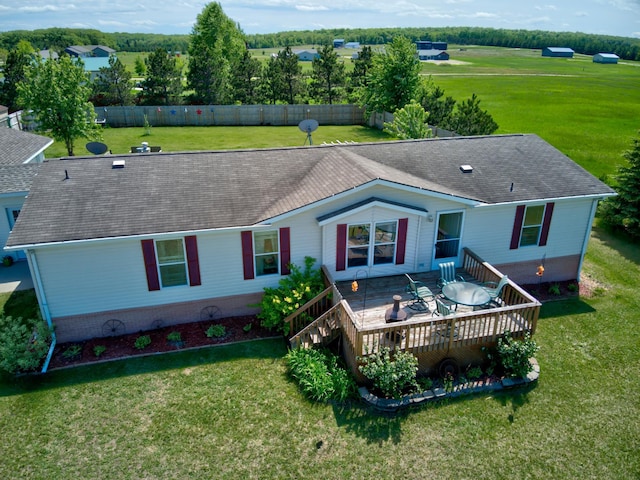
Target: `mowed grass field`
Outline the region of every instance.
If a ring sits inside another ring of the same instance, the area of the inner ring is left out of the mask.
[[[324,405],[307,402],[286,375],[284,340],[268,340],[115,362],[47,373],[44,377],[0,378],[0,479],[142,478],[245,479],[537,479],[639,479],[640,475],[640,253],[636,244],[595,228],[583,269],[584,278],[595,287],[593,296],[544,304],[535,337],[539,345],[540,381],[527,389],[442,402],[387,416],[366,410],[360,404]],[[540,74],[546,71],[535,56],[474,52],[466,50],[468,65],[424,66],[449,95],[462,99],[481,87],[494,94],[477,93],[505,132],[532,132],[538,134],[598,175],[613,172],[639,127],[638,102],[631,78],[640,86],[638,67],[632,67],[627,82],[615,82],[615,66],[597,66],[606,73],[581,76],[593,86],[610,84],[614,97],[629,102],[628,108],[606,102],[600,89],[580,98],[559,78]],[[188,150],[209,136],[214,148],[260,146],[263,135],[283,143],[290,135],[294,146],[302,144],[305,135],[294,127],[208,128],[200,141],[189,129],[153,129],[150,137],[143,137],[143,128],[121,130],[123,148],[145,140],[166,147],[170,135],[185,142],[176,144],[176,150]],[[13,315],[33,308],[33,293],[16,295],[0,294],[0,304]],[[359,130],[338,129],[326,138],[352,141]],[[574,114],[582,108],[580,101],[593,103],[602,118]],[[558,75],[573,63],[560,59],[548,59]],[[555,142],[546,137],[541,124],[552,133],[558,129],[568,132]],[[600,133],[590,149],[581,147],[594,129]],[[543,97],[544,90],[557,101],[536,102],[532,95]],[[563,110],[554,104],[567,96],[573,99]],[[533,77],[512,75],[520,67]],[[325,127],[313,135],[317,144]],[[522,84],[521,78],[541,81]]]

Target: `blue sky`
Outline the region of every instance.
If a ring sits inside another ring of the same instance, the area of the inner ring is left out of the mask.
[[[471,26],[496,28],[580,32],[623,36],[640,38],[640,0],[557,0],[553,1],[489,0],[403,0],[395,2],[384,0],[343,0],[336,2],[322,2],[318,0],[222,0],[221,4],[226,14],[239,24],[246,33],[266,33],[294,30],[332,28],[413,27]],[[78,28],[94,28],[105,32],[178,33],[190,33],[192,25],[207,2],[195,0],[77,0],[73,1],[53,0],[0,0],[0,31],[23,29],[29,30],[53,27]]]

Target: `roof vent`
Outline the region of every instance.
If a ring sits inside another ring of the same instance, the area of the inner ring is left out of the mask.
[[[124,159],[122,160],[114,160],[112,163],[112,169],[121,169],[125,167],[125,161]]]
[[[473,171],[473,167],[470,165],[461,165],[460,168],[461,172],[466,173],[472,173]]]

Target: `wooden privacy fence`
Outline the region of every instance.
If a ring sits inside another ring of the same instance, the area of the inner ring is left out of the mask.
[[[186,105],[164,106],[111,106],[95,108],[98,122],[113,127],[142,127],[146,124],[153,126],[296,126],[304,119],[316,119],[320,125],[360,125],[366,123],[363,108],[352,104],[337,104],[333,105]]]

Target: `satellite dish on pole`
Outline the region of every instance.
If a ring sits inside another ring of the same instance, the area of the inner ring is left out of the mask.
[[[86,149],[91,153],[95,155],[99,155],[104,154],[107,150],[107,145],[103,143],[99,142],[90,142],[86,144]]]
[[[319,125],[317,120],[313,119],[307,119],[302,121],[298,125],[299,129],[303,132],[307,133],[307,136],[305,140],[305,145],[308,139],[310,145],[312,145],[312,132],[316,130]]]

